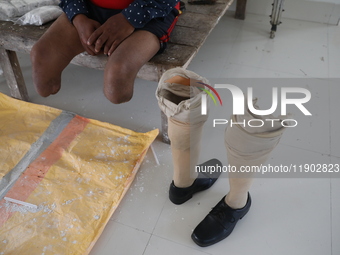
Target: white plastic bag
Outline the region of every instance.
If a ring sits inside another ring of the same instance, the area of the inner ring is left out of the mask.
[[[19,17],[32,10],[39,7],[53,5],[58,5],[60,1],[58,0],[0,0],[0,16],[1,20],[12,20],[17,17]]]
[[[22,25],[38,25],[36,26],[42,25],[59,17],[63,12],[61,8],[57,6],[44,6],[35,9],[27,13],[18,19],[16,23]]]

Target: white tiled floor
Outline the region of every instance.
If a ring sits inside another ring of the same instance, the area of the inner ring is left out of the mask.
[[[239,222],[232,235],[222,242],[207,248],[200,248],[193,243],[190,238],[192,231],[199,222],[226,193],[229,185],[227,178],[222,178],[209,190],[197,195],[185,204],[178,206],[173,205],[168,199],[168,187],[172,177],[172,166],[169,146],[161,142],[160,137],[154,144],[161,166],[157,166],[151,152],[149,152],[135,180],[92,251],[91,255],[119,254],[140,255],[176,254],[181,255],[225,254],[298,255],[340,255],[340,178],[257,178],[251,190],[253,205],[248,215]],[[271,157],[270,162],[274,164],[285,163],[327,163],[340,164],[340,116],[339,112],[340,106],[340,27],[308,22],[285,20],[279,28],[275,40],[269,39],[269,17],[248,14],[245,21],[234,20],[231,13],[227,13],[221,20],[188,68],[209,79],[237,83],[240,87],[252,84],[259,94],[265,95],[266,91],[262,78],[283,78],[274,80],[285,86],[305,87],[311,90],[313,101],[308,107],[313,114],[312,118],[302,118],[299,127],[294,130],[288,130]],[[138,131],[146,131],[160,127],[160,113],[154,94],[157,83],[137,79],[136,83],[135,94],[131,102],[121,105],[113,105],[104,98],[102,91],[102,72],[71,65],[63,73],[63,86],[58,95],[47,98],[41,98],[35,93],[30,76],[30,64],[27,54],[19,57],[32,102],[72,111],[84,116],[112,123]],[[209,150],[211,154],[202,152],[201,161],[213,155],[226,164],[225,152],[221,150]],[[0,91],[9,94],[4,78],[0,75]],[[215,136],[209,140],[217,141]]]

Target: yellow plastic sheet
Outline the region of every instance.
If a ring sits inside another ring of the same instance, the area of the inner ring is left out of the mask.
[[[84,118],[73,114],[52,108],[19,101],[8,97],[0,93],[0,247],[0,255],[10,254],[45,255],[88,254],[130,185],[148,148],[158,134],[158,130],[154,130],[147,133],[139,133],[106,123]],[[24,205],[8,200],[13,199],[29,204]]]

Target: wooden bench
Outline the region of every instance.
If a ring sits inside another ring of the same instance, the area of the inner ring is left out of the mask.
[[[145,65],[142,68],[137,77],[152,81],[158,81],[163,73],[167,70],[178,66],[186,68],[194,57],[212,30],[234,0],[218,0],[216,4],[212,5],[191,5],[185,0],[186,9],[180,17],[171,37],[167,50],[163,54],[155,56]],[[11,96],[23,100],[29,100],[25,83],[17,57],[16,52],[26,53],[29,54],[32,47],[47,29],[51,25],[37,26],[19,26],[12,23],[13,22],[0,21],[0,59],[5,78],[10,89]],[[71,63],[82,66],[98,69],[104,69],[107,59],[105,56],[93,56],[83,53],[75,57]],[[237,0],[237,5],[235,18],[244,19],[246,0]],[[167,132],[163,132],[167,129],[166,117],[162,116],[162,122],[163,140],[168,142]]]

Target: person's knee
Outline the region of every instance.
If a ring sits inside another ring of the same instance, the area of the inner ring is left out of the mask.
[[[42,83],[38,81],[35,81],[34,83],[36,91],[39,95],[43,97],[47,97],[53,94],[56,94],[59,90],[58,88],[54,88],[49,86],[47,86],[47,84]]]
[[[131,91],[123,91],[119,90],[119,88],[121,84],[119,83],[117,84],[110,84],[109,88],[105,87],[104,92],[105,97],[111,102],[114,104],[119,104],[127,102],[131,100],[133,95],[133,92]]]
[[[131,100],[133,95],[134,77],[133,72],[129,71],[129,68],[126,68],[121,65],[118,65],[114,68],[110,68],[111,71],[105,72],[104,83],[104,94],[109,101],[115,104],[119,104],[127,102]]]
[[[58,75],[54,76],[50,74],[54,72],[49,62],[53,60],[50,59],[51,54],[49,48],[42,42],[38,41],[32,48],[30,55],[32,66],[32,76],[35,87],[38,94],[43,97],[47,97],[58,92],[60,88],[61,77]]]

